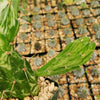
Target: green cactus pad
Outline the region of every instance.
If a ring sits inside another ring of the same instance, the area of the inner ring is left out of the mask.
[[[36,71],[35,70],[35,75],[40,76],[49,76],[59,74],[63,74],[73,70],[80,67],[76,67],[82,65],[88,61],[88,59],[89,61],[91,57],[96,46],[95,43],[90,43],[90,39],[87,37],[83,37],[81,38],[80,38],[71,43],[69,43],[69,45],[61,52],[54,58],[51,60],[45,65],[41,68]]]
[[[9,97],[13,98],[15,97],[21,99],[22,99],[26,96],[31,95],[29,94],[36,95],[37,95],[39,91],[39,86],[37,84],[37,79],[34,75],[33,71],[32,71],[30,66],[28,62],[27,61],[22,59],[22,58],[17,52],[13,51],[9,51],[10,53],[8,56],[6,52],[5,52],[1,55],[0,60],[0,85],[1,83],[0,88],[0,92],[6,91],[5,92],[3,96],[5,98],[11,98]]]

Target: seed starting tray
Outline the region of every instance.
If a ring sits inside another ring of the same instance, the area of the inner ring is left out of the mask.
[[[74,40],[83,36],[87,36],[93,41],[96,43],[96,47],[95,51],[97,55],[96,60],[90,61],[83,65],[82,68],[83,68],[85,73],[84,73],[83,77],[79,78],[75,78],[72,71],[66,74],[60,75],[60,78],[56,80],[64,90],[64,92],[63,96],[59,97],[58,96],[58,100],[100,100],[100,73],[98,77],[92,77],[91,73],[90,73],[92,69],[96,67],[100,72],[100,41],[98,42],[95,35],[97,33],[92,31],[92,25],[96,23],[96,24],[100,24],[100,13],[96,15],[94,11],[94,10],[99,9],[100,9],[100,6],[94,7],[89,8],[90,9],[90,13],[88,16],[84,16],[83,14],[83,10],[80,6],[75,4],[71,5],[63,5],[62,11],[61,9],[60,11],[57,5],[63,0],[47,0],[47,3],[50,7],[51,5],[51,10],[49,11],[45,11],[46,2],[45,4],[45,2],[46,0],[27,0],[27,4],[28,5],[24,6],[22,1],[20,4],[20,8],[23,9],[19,11],[19,16],[18,20],[20,21],[20,26],[18,34],[15,39],[14,44],[15,42],[15,50],[17,50],[17,46],[20,44],[24,43],[26,45],[26,49],[24,53],[18,52],[22,55],[25,56],[25,57],[30,64],[33,70],[39,69],[41,67],[58,54],[67,46],[65,39],[68,38],[73,38],[73,40]],[[78,97],[76,89],[81,86],[85,86],[89,91],[89,94],[87,98],[86,99],[82,99]],[[78,18],[84,18],[85,22],[81,25],[83,25],[86,27],[87,31],[85,34],[79,34],[78,31],[79,26],[76,25],[76,19],[80,19]],[[68,20],[69,18],[69,24],[65,25],[61,23],[61,18],[58,17],[58,12],[61,11],[65,12],[65,16]],[[37,21],[40,21],[42,26],[40,29],[36,29],[34,26],[35,21],[33,18],[33,17],[38,14],[40,17],[41,18]],[[79,9],[80,13],[80,15],[75,17],[74,16],[73,17],[69,7],[73,6]],[[48,19],[46,19],[46,16],[49,12],[52,16],[52,18],[50,20],[52,19],[54,21],[54,25],[50,25],[52,26],[48,27]],[[42,58],[42,62],[41,65],[37,66],[34,66],[34,59],[36,58],[38,57]],[[52,47],[49,46],[48,43],[51,40],[55,40],[56,42],[56,46]],[[65,35],[64,32],[64,28],[70,28],[71,30],[71,34]],[[52,57],[49,56],[48,51],[51,49],[55,50],[55,55]],[[20,35],[24,33],[25,33],[28,38],[24,40],[23,41],[20,37]],[[38,42],[38,44],[39,42],[41,47],[38,50],[34,48],[34,44]],[[91,1],[92,0],[86,0],[87,6],[83,9],[88,9],[89,5],[90,7]],[[40,11],[38,13],[34,13],[33,9],[34,9],[35,6],[39,7]],[[88,23],[88,18],[94,18],[95,20],[95,22],[91,24]],[[51,29],[55,30],[55,34],[52,36],[48,35],[48,34]],[[40,32],[42,36],[38,37],[38,34],[36,38],[36,32]],[[100,4],[100,0],[99,1],[99,6]]]

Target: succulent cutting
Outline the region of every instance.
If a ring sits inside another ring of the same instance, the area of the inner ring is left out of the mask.
[[[23,43],[22,43],[18,45],[17,50],[17,51],[22,53],[25,52],[26,48],[26,45]]]
[[[99,43],[100,41],[100,31],[97,31],[96,34],[96,38]]]
[[[65,35],[71,34],[71,29],[69,28],[65,28],[63,31]]]
[[[55,24],[54,20],[48,20],[47,24],[49,27],[53,27]]]
[[[22,24],[22,28],[24,29],[28,29],[28,25],[26,24]]]
[[[97,68],[93,68],[91,71],[92,76],[98,77],[100,73],[98,69]]]
[[[93,53],[90,60],[91,61],[95,60],[97,56],[96,52],[93,52]]]
[[[58,13],[58,17],[64,18],[63,17],[65,16],[65,12],[63,11],[59,11]]]
[[[25,40],[28,38],[26,33],[21,33],[20,35],[20,39]]]
[[[76,15],[77,17],[80,13],[79,9],[76,8],[72,10],[72,15],[76,17]]]
[[[86,16],[88,16],[90,14],[90,10],[86,9],[87,10],[83,10],[83,14]]]
[[[61,19],[61,23],[64,25],[66,25],[70,23],[69,19],[64,17]]]
[[[36,32],[36,37],[39,38],[41,37],[41,32],[37,31],[39,32]]]
[[[55,30],[50,30],[48,33],[49,36],[54,36],[56,34]]]
[[[52,19],[52,14],[50,13],[49,12],[46,16],[47,19]]]
[[[100,9],[96,9],[95,12],[96,15],[99,15],[100,13]]]
[[[34,28],[39,29],[43,26],[42,25],[40,21],[35,21],[34,24]]]
[[[73,38],[69,37],[68,36],[65,40],[65,43],[68,44],[74,41]]]
[[[93,31],[99,31],[100,29],[100,24],[94,24],[92,27]]]
[[[40,16],[41,15],[37,14],[33,16],[33,20],[35,20],[36,21],[40,19]]]
[[[77,78],[81,78],[84,74],[85,73],[83,68],[79,67],[81,68],[73,71],[75,77]]]
[[[82,17],[81,19],[77,19],[76,22],[76,23],[78,26],[83,24],[84,23],[84,19]]]
[[[51,49],[48,51],[48,53],[49,57],[53,57],[55,54],[55,50]]]
[[[49,39],[48,44],[49,47],[55,47],[57,43],[56,42],[54,39]]]
[[[37,13],[41,10],[37,7],[34,7],[33,11],[36,13]]]
[[[37,42],[34,44],[34,48],[37,50],[40,50],[41,48],[41,46],[39,42]]]
[[[87,98],[88,94],[89,96],[89,91],[85,88],[87,87],[80,87],[77,89],[77,93],[80,98]]]
[[[48,11],[52,10],[51,9],[51,6],[47,5],[46,7],[45,5],[45,10]]]
[[[80,34],[84,34],[87,33],[87,30],[85,26],[80,26],[78,30],[79,35]]]
[[[91,6],[94,6],[92,7],[97,6],[99,5],[99,1],[92,0],[94,1],[91,2]]]
[[[35,66],[38,66],[42,64],[42,58],[37,57],[36,60],[35,58],[33,62]]]
[[[90,23],[94,23],[96,21],[92,18],[88,18],[88,22]]]

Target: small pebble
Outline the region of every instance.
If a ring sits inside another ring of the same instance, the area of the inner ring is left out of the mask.
[[[44,88],[46,89],[44,90],[49,91],[49,87],[48,86]]]
[[[42,96],[43,96],[45,100],[49,100],[49,97],[48,99],[47,94],[42,94]]]
[[[93,77],[90,77],[91,80],[93,80]]]
[[[54,87],[54,91],[56,91],[58,88],[59,87]]]
[[[64,100],[65,99],[68,97],[66,93],[64,96]]]
[[[31,100],[31,97],[25,97],[24,100]]]
[[[48,97],[50,98],[54,95],[52,93],[48,92]]]
[[[47,84],[51,84],[50,83],[47,79],[46,82]]]
[[[45,82],[41,82],[40,86],[41,85],[42,86],[46,86],[46,83]]]
[[[43,82],[46,80],[42,77],[40,77],[40,81],[44,81]]]
[[[54,84],[51,84],[49,87],[49,91],[52,92],[54,89]]]
[[[35,95],[34,100],[38,100],[38,96],[36,96]]]
[[[39,100],[45,100],[44,97],[41,96],[40,98],[39,96]]]

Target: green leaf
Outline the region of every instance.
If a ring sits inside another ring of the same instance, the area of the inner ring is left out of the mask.
[[[16,19],[18,16],[18,8],[20,0],[11,0],[12,2],[13,7],[14,11],[13,14],[14,12]]]
[[[18,98],[22,100],[23,100],[23,98],[30,95],[30,93],[33,95],[37,95],[39,91],[39,85],[37,83],[38,78],[34,76],[34,74],[28,62],[24,59],[22,59],[21,54],[20,56],[17,52],[13,51],[10,51],[10,55],[7,55],[6,52],[3,53],[0,58],[0,91],[1,93],[4,89],[5,91],[5,95],[2,96],[5,98]],[[24,67],[27,70],[23,70]],[[1,96],[3,94],[0,94],[0,98]],[[15,84],[12,83],[15,81]]]
[[[9,51],[10,50],[10,46],[9,42],[4,35],[0,34],[0,51],[4,52],[2,51]],[[0,52],[0,53],[1,53],[1,52]]]
[[[16,19],[15,26],[13,26],[9,29],[8,30],[6,33],[6,36],[10,42],[14,42],[13,41],[18,32],[19,28],[19,23]]]
[[[8,0],[0,0],[0,14],[2,10],[7,6],[8,2]]]
[[[19,26],[17,19],[18,12],[18,8],[19,0],[11,0],[11,2],[7,0],[2,1],[4,2],[0,2],[0,7],[2,7],[0,10],[0,33],[5,35],[6,37],[9,41],[13,41],[14,37],[13,36],[15,36],[15,35],[18,30],[18,24]],[[12,29],[14,29],[13,33],[11,33]],[[8,33],[9,35],[10,33],[10,37],[8,38]],[[11,39],[11,35],[12,35],[13,39]]]
[[[35,72],[36,75],[39,76],[45,76],[54,75],[58,73],[58,74],[62,74],[74,69],[78,67],[75,66],[79,66],[82,65],[88,61],[88,59],[89,61],[91,57],[96,46],[95,43],[91,43],[89,38],[87,37],[83,37],[81,38],[76,40],[72,43],[71,43],[61,52],[55,57],[57,58],[54,58],[51,60],[45,65],[41,68],[36,71]]]

